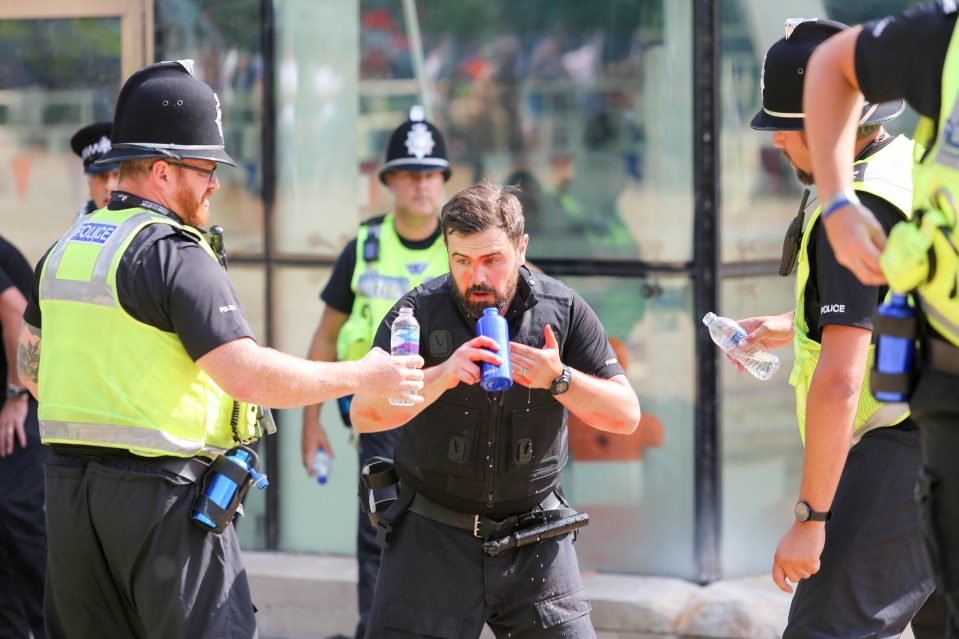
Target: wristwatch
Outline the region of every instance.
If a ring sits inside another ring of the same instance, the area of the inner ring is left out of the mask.
[[[808,502],[800,500],[796,504],[794,508],[794,513],[796,520],[800,522],[815,521],[819,522],[829,520],[832,514],[831,511],[819,512],[812,509]]]
[[[13,384],[8,384],[6,390],[6,399],[16,399],[30,394],[30,392],[27,388]]]
[[[549,391],[553,396],[562,394],[568,391],[571,383],[572,378],[570,368],[564,364],[562,368],[562,373],[552,381]]]

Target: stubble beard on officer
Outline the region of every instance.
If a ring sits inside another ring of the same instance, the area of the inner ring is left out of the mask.
[[[87,178],[90,198],[95,204],[98,209],[105,207],[109,200],[110,195],[112,191],[116,190],[119,179],[119,171],[111,171],[105,173],[88,175]]]
[[[387,174],[384,179],[394,198],[394,206],[397,232],[406,239],[415,241],[428,238],[435,230],[439,223],[439,212],[444,193],[444,182],[443,173],[439,171],[414,172],[410,171],[395,171]]]
[[[798,179],[803,185],[810,186],[814,184],[814,177],[812,173],[812,164],[810,151],[807,144],[805,135],[803,131],[776,131],[773,136],[773,147],[780,149],[795,171]]]
[[[519,276],[519,267],[525,263],[525,254],[529,237],[525,234],[514,244],[503,229],[491,228],[484,231],[465,236],[457,233],[449,234],[446,239],[448,250],[451,276],[454,284],[453,291],[456,302],[469,317],[477,319],[482,315],[484,309],[492,306],[497,307],[502,315],[508,309],[516,294]]]

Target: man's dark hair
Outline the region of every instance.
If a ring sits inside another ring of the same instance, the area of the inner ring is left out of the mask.
[[[486,231],[491,228],[497,228],[503,230],[514,245],[517,245],[524,232],[524,217],[522,207],[515,193],[519,191],[518,187],[496,185],[484,179],[478,184],[458,192],[443,206],[441,213],[441,222],[444,238],[454,234],[466,236]]]

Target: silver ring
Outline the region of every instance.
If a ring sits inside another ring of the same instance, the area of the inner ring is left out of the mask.
[[[525,375],[527,374],[527,368],[522,366],[517,367],[519,368],[520,374]]]

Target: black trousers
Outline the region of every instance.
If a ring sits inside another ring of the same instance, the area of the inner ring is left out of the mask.
[[[35,401],[31,399],[25,424],[28,445],[23,449],[17,441],[12,455],[0,459],[0,525],[0,638],[24,638],[33,633],[34,639],[45,638],[43,616],[43,598],[46,557],[46,538],[44,516],[43,465],[49,454],[49,448],[40,443]]]
[[[48,574],[45,608],[48,635],[54,639],[115,637],[134,638],[245,639],[257,636],[253,605],[237,538],[231,525],[220,536],[207,532],[189,521],[190,507],[198,491],[197,485],[158,467],[132,458],[88,458],[53,454],[46,466],[48,553]]]
[[[377,578],[380,569],[381,549],[376,540],[376,531],[372,526],[368,516],[362,509],[358,509],[357,544],[358,576],[358,598],[359,620],[355,637],[361,639],[366,636],[366,629],[373,601]],[[380,456],[393,459],[396,445],[399,435],[399,428],[378,433],[360,434],[358,450],[360,469],[369,457]]]
[[[850,451],[832,505],[833,516],[826,524],[826,540],[819,573],[800,582],[794,595],[783,639],[830,639],[898,637],[918,612],[923,623],[914,625],[917,639],[943,639],[948,616],[938,600],[930,597],[934,587],[926,562],[914,495],[917,474],[921,465],[920,437],[917,431],[882,428],[867,433]]]
[[[495,557],[489,557],[482,551],[482,541],[472,536],[471,532],[439,523],[408,510],[393,525],[390,548],[384,551],[367,633],[368,639],[411,639],[418,636],[439,639],[477,639],[486,623],[497,637],[516,639],[560,638],[565,639],[596,639],[589,615],[591,607],[582,585],[571,534],[503,552]]]
[[[917,494],[920,504],[921,524],[929,560],[937,589],[945,598],[951,614],[949,639],[959,639],[959,377],[924,369],[921,374],[919,382],[910,402],[914,417],[920,424],[922,435],[923,464]]]

